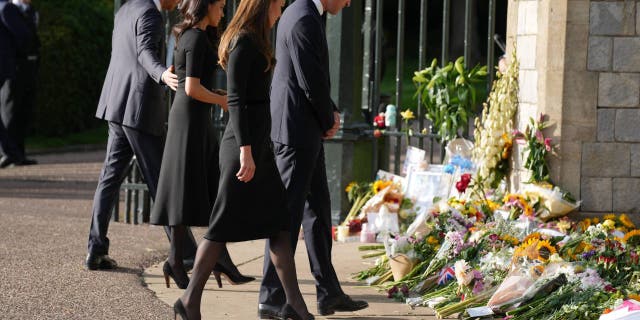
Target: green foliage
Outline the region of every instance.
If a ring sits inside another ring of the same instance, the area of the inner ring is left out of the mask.
[[[38,83],[37,103],[33,121],[31,125],[32,132],[38,135],[55,136],[81,131],[98,126],[101,122],[93,117],[96,108],[110,57],[111,43],[111,34],[113,26],[113,0],[40,0],[35,3],[40,14],[39,36],[41,41],[41,60]]]
[[[423,70],[415,72],[413,80],[417,88],[416,96],[421,93],[421,103],[426,109],[426,116],[431,122],[442,141],[449,141],[457,137],[459,129],[466,133],[469,118],[475,116],[476,106],[486,98],[486,83],[487,70],[486,66],[476,66],[469,71],[466,67],[462,56],[454,62],[449,62],[445,67],[437,67],[437,59],[433,60],[431,66]]]
[[[530,122],[524,132],[515,131],[514,137],[517,141],[521,141],[525,145],[524,152],[527,152],[525,159],[524,167],[531,171],[531,178],[525,183],[531,183],[550,182],[549,169],[546,157],[548,153],[552,152],[551,138],[545,138],[542,132],[542,130],[548,126],[544,114],[540,114],[538,121],[530,117]]]

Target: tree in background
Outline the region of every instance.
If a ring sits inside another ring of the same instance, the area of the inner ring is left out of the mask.
[[[41,62],[38,87],[39,87],[34,122],[31,127],[31,132],[38,135],[55,136],[82,131],[99,126],[100,122],[93,117],[110,57],[111,45],[111,34],[113,26],[113,0],[38,0],[33,2],[40,14],[40,25],[38,30],[41,40]]]

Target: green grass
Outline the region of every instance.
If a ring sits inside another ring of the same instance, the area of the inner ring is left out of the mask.
[[[25,144],[27,149],[33,150],[36,149],[46,149],[59,148],[67,146],[75,145],[106,144],[108,136],[108,126],[106,123],[98,127],[85,131],[57,137],[35,136],[27,137]]]
[[[415,113],[417,105],[417,97],[415,100],[413,97],[416,91],[415,85],[414,85],[412,80],[415,71],[418,71],[418,59],[405,59],[402,76],[402,80],[401,103],[398,112],[403,111],[410,107]],[[380,89],[382,94],[387,94],[391,95],[391,103],[397,105],[396,100],[396,84],[395,80],[396,68],[396,58],[388,60],[386,67],[385,75],[381,82]]]

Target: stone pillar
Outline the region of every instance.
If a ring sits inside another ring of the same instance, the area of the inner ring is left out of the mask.
[[[565,43],[569,42],[567,27],[567,1],[549,0],[510,0],[509,5],[508,30],[508,51],[511,52],[515,45],[520,63],[520,92],[519,97],[520,103],[515,122],[517,128],[521,130],[525,129],[531,118],[537,119],[540,113],[546,114],[553,125],[544,132],[546,137],[551,137],[555,143],[568,147],[563,141],[566,137],[563,132],[565,125],[563,117],[563,86],[565,82]],[[563,184],[566,170],[570,170],[571,166],[566,167],[554,157],[550,163],[552,181],[558,184]],[[528,180],[528,173],[523,170],[516,170],[511,180],[512,189],[517,190],[522,186],[520,182]],[[522,168],[522,161],[520,157],[522,150],[521,146],[516,145],[514,156],[514,168]],[[564,186],[574,193],[579,191],[576,185]],[[562,159],[566,149],[558,149]],[[567,140],[568,144],[573,141]]]
[[[342,127],[346,130],[324,144],[328,179],[331,196],[332,219],[334,224],[338,223],[349,210],[349,204],[344,191],[347,184],[355,180],[371,180],[372,162],[372,141],[368,138],[364,138],[352,133],[349,129],[363,126],[363,118],[361,110],[362,70],[362,36],[361,32],[362,18],[362,1],[352,1],[350,7],[342,10],[340,14],[333,16],[329,15],[327,19],[327,36],[330,56],[331,88],[332,98],[342,112]]]
[[[581,211],[590,213],[623,212],[640,212],[640,198],[636,194],[640,188],[640,143],[640,132],[637,128],[640,121],[640,5],[634,0],[605,1],[571,0],[510,0],[508,31],[509,51],[516,44],[521,65],[520,82],[520,108],[518,112],[518,128],[523,129],[529,116],[543,112],[549,115],[553,125],[545,131],[545,136],[551,136],[558,145],[558,156],[550,160],[552,181],[583,200]],[[512,178],[515,189],[523,176],[522,172],[516,172]],[[521,167],[520,160],[517,156],[514,165]]]

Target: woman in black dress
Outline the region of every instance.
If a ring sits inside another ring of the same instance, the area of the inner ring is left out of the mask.
[[[314,319],[308,312],[298,286],[290,239],[284,186],[277,169],[270,139],[270,124],[269,91],[274,60],[269,39],[269,32],[281,14],[284,0],[242,0],[221,41],[219,51],[220,65],[227,70],[228,99],[230,120],[221,142],[220,153],[220,183],[208,230],[198,248],[192,278],[185,293],[174,305],[174,311],[186,319],[200,319],[200,304],[203,290],[210,273],[226,242],[243,241],[262,238],[270,238],[270,254],[286,294],[287,302],[281,312],[284,319]]]
[[[219,178],[218,159],[218,145],[210,115],[212,104],[217,104],[226,110],[227,102],[226,97],[212,92],[213,76],[217,63],[217,55],[206,31],[207,27],[217,27],[223,15],[224,0],[190,0],[183,3],[180,9],[184,20],[174,28],[177,40],[175,52],[176,73],[179,79],[178,89],[170,111],[167,138],[164,150],[157,194],[150,219],[152,224],[171,226],[172,233],[170,254],[162,269],[169,287],[169,276],[174,279],[179,288],[187,288],[188,277],[184,267],[181,249],[187,238],[186,226],[207,226],[210,219],[211,209],[215,200]],[[219,276],[222,271],[231,283],[242,283],[255,279],[241,276],[229,258],[225,263],[226,269],[219,264],[214,272],[220,286]]]

